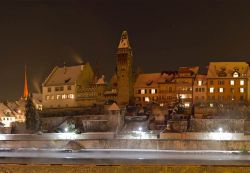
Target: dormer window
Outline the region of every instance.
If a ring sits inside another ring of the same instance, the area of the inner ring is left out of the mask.
[[[239,77],[239,72],[235,72],[237,71],[233,72],[233,76],[234,78]]]

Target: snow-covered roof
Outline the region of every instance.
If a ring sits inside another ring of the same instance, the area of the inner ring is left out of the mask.
[[[210,62],[208,68],[207,78],[215,78],[219,77],[226,78],[231,78],[233,77],[233,73],[235,72],[239,73],[239,77],[246,77],[248,72],[249,67],[248,63],[244,62]]]
[[[128,35],[127,31],[123,31],[121,37],[118,47],[119,48],[131,48],[129,42]]]
[[[102,75],[102,77],[98,79],[96,83],[97,85],[101,85],[105,84],[104,77],[104,75]]]
[[[140,88],[147,87],[157,87],[159,80],[160,82],[161,77],[161,73],[152,73],[148,74],[141,74],[138,76],[134,85],[134,87]]]
[[[199,71],[199,67],[197,66],[193,67],[179,67],[178,72],[178,76],[181,77],[190,77],[195,76],[198,72]]]
[[[116,103],[114,103],[107,109],[110,111],[119,111],[120,109]]]

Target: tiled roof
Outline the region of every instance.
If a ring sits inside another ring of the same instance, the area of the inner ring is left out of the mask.
[[[240,75],[240,77],[246,77],[248,72],[249,66],[246,62],[210,62],[209,65],[208,69],[207,78],[214,78],[221,77],[226,78],[230,78],[234,77],[231,75],[236,71],[238,71]]]
[[[58,85],[73,84],[75,83],[81,71],[81,65],[77,65],[79,66],[62,67],[55,67],[54,69],[48,78],[45,83],[46,86],[54,86]]]
[[[152,73],[148,74],[141,74],[138,76],[134,85],[134,87],[155,87],[157,86],[159,81],[161,77],[161,73]]]

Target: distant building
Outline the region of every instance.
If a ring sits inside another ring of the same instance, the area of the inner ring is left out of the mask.
[[[159,85],[158,83],[161,78],[161,73],[152,73],[148,74],[140,74],[137,78],[134,85],[134,93],[135,103],[144,106],[148,104],[148,103],[157,102],[158,104],[159,94]]]
[[[193,86],[195,78],[198,73],[199,67],[180,67],[178,70],[178,74],[176,78],[176,86],[177,98],[180,98],[186,108],[190,108],[193,104]]]
[[[196,76],[193,87],[193,101],[194,105],[199,105],[203,104],[204,105],[207,101],[207,76],[205,75],[199,75],[201,74],[197,75]]]
[[[249,69],[249,64],[245,62],[210,62],[208,67],[207,80],[207,89],[208,87],[207,97],[211,107],[213,107],[215,102],[216,103],[221,104],[221,105],[231,103],[247,103],[249,95],[248,93],[249,91],[249,87],[248,83],[249,79],[248,73]]]
[[[104,103],[103,92],[103,88],[105,84],[104,81],[104,77],[96,81],[92,68],[89,63],[73,66],[55,67],[45,81],[44,81],[42,90],[43,108],[53,108],[82,107],[86,107],[91,106],[100,102]]]
[[[122,34],[118,47],[116,55],[117,57],[116,67],[117,85],[117,100],[118,104],[124,105],[129,103],[133,96],[133,85],[132,72],[133,58],[132,49],[129,42],[128,35],[126,31],[123,31]]]

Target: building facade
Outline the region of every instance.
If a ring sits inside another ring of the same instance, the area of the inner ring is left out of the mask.
[[[210,62],[209,64],[207,78],[207,95],[208,103],[209,101],[211,107],[216,103],[223,105],[223,104],[240,103],[247,103],[248,101],[248,92],[249,88],[248,83],[248,75],[249,66],[247,63],[243,62]]]
[[[206,104],[207,100],[207,76],[205,75],[196,75],[196,76],[193,87],[193,103],[195,106],[202,105]]]

